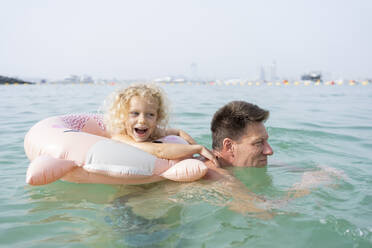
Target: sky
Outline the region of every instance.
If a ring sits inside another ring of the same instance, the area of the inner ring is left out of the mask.
[[[234,78],[258,78],[261,68],[268,68],[276,61],[276,75],[281,78],[298,78],[304,73],[317,70],[335,79],[344,79],[372,78],[372,1],[368,0],[180,0],[60,0],[0,0],[0,75],[30,78],[62,79],[71,75],[89,75],[95,78],[148,79],[169,76],[178,76],[221,79]]]

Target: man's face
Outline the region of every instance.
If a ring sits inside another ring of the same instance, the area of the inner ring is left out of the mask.
[[[267,156],[273,155],[273,151],[271,147],[268,142],[268,135],[265,127],[263,123],[257,122],[247,126],[245,131],[243,135],[238,140],[233,143],[234,149],[233,148],[234,158],[232,164],[233,166],[246,167],[263,167],[267,165]]]

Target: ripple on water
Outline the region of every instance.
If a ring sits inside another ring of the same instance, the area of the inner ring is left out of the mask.
[[[324,218],[323,218],[319,221],[324,225],[326,225],[331,228],[337,233],[341,236],[345,237],[350,238],[360,244],[366,245],[372,242],[372,234],[370,226],[365,228],[359,227],[344,219],[335,217],[336,216],[329,215]]]

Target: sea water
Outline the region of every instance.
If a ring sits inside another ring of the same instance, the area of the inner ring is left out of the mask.
[[[214,112],[225,103],[234,100],[243,100],[257,104],[261,107],[270,110],[270,117],[266,124],[274,152],[267,168],[237,168],[232,171],[248,191],[265,200],[261,207],[264,211],[264,215],[230,209],[228,204],[232,199],[222,193],[208,190],[208,182],[200,182],[197,190],[189,190],[189,185],[166,181],[142,186],[120,186],[89,184],[77,184],[60,181],[44,186],[30,186],[25,183],[25,175],[29,162],[24,153],[23,143],[24,135],[34,123],[49,116],[76,113],[96,112],[108,94],[121,85],[9,85],[0,87],[0,247],[226,247],[372,247],[372,85],[298,85],[187,85],[162,85],[170,100],[172,109],[171,126],[185,130],[200,143],[210,148],[211,142],[209,125]],[[308,194],[288,198],[288,190],[295,188],[309,189]]]

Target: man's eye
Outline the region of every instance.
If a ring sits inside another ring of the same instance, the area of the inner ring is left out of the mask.
[[[156,115],[152,113],[148,113],[147,116],[150,117],[154,117]]]

